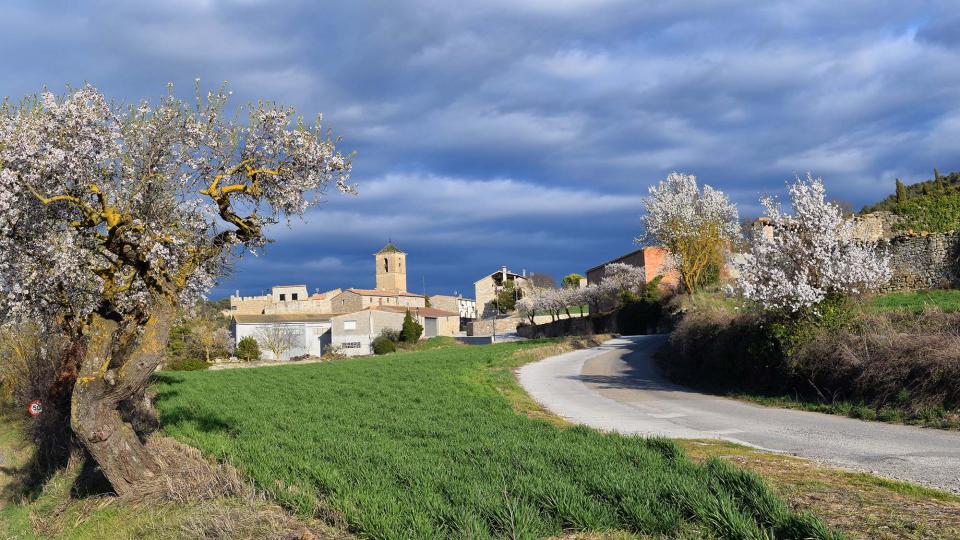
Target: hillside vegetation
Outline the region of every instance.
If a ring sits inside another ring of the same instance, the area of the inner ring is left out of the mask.
[[[602,433],[583,427],[564,428],[516,412],[509,397],[514,385],[510,369],[530,360],[529,352],[543,343],[530,342],[471,347],[456,346],[331,363],[215,372],[162,373],[156,389],[165,432],[239,468],[272,497],[302,515],[319,516],[370,538],[521,538],[558,536],[570,531],[617,531],[668,536],[746,538],[835,538],[819,519],[793,511],[757,477],[717,458],[694,464],[673,441]]]
[[[903,187],[901,195],[894,193],[878,203],[863,208],[862,212],[889,211],[901,216],[903,220],[897,224],[898,229],[922,232],[943,232],[960,230],[960,172],[953,172],[947,175],[942,175],[939,182],[934,178]]]

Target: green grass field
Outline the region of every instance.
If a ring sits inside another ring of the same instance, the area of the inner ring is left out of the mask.
[[[904,308],[917,312],[921,311],[926,307],[936,307],[946,312],[953,312],[960,311],[960,288],[950,290],[928,290],[897,292],[874,296],[868,299],[868,307],[880,311],[887,311]]]
[[[373,538],[529,538],[555,536],[571,531],[615,531],[701,538],[822,538],[835,536],[817,518],[794,512],[755,475],[716,458],[696,465],[672,441],[603,434],[583,427],[563,428],[515,412],[507,395],[517,391],[510,370],[525,360],[515,352],[537,346],[529,342],[470,347],[456,346],[330,363],[207,372],[160,373],[157,403],[166,433],[236,466],[283,505],[304,515],[320,515],[332,522],[345,522],[351,531]]]

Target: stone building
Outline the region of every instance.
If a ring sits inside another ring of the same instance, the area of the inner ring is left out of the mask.
[[[458,313],[460,320],[460,327],[464,328],[466,324],[470,321],[478,318],[477,307],[476,300],[462,297],[462,295],[434,295],[430,297],[430,303],[432,307],[447,311]]]
[[[308,296],[306,284],[273,286],[271,294],[251,297],[231,296],[228,315],[233,317],[234,337],[237,343],[244,337],[253,336],[269,328],[280,328],[289,333],[296,344],[289,353],[283,353],[282,361],[302,354],[321,355],[332,345],[347,355],[370,354],[370,343],[386,328],[400,330],[405,313],[409,310],[424,327],[424,337],[453,336],[459,332],[461,310],[459,305],[448,310],[426,307],[425,296],[407,292],[406,267],[406,254],[390,242],[374,255],[376,289],[337,289]]]
[[[393,290],[367,289],[354,289],[350,288],[340,293],[331,300],[332,310],[339,313],[357,311],[368,307],[379,306],[400,306],[410,308],[419,308],[426,307],[426,299],[421,295]]]
[[[478,318],[492,317],[496,310],[495,301],[499,290],[508,282],[512,282],[518,294],[522,295],[524,290],[531,286],[525,271],[521,274],[510,271],[506,266],[502,266],[500,270],[475,281],[475,299]]]

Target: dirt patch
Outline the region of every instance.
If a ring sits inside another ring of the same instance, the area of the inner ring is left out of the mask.
[[[0,518],[0,537],[17,537],[126,538],[146,537],[163,539],[194,538],[231,539],[236,538],[300,539],[304,540],[350,538],[348,533],[323,521],[293,516],[256,490],[233,467],[205,459],[199,451],[169,438],[154,436],[147,445],[161,454],[170,467],[169,474],[152,482],[136,497],[119,497],[107,495],[78,495],[75,491],[77,480],[85,471],[80,464],[74,463],[50,478],[39,493],[17,495],[6,489],[0,490],[7,495]],[[0,455],[4,456],[4,464],[0,469],[0,489],[9,487],[28,464],[32,451],[15,424],[7,422],[0,426]]]

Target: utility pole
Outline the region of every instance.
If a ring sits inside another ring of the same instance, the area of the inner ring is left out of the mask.
[[[494,288],[495,294],[495,309],[493,322],[492,337],[491,343],[496,343],[496,323],[498,319],[499,310],[499,288],[495,284]]]

